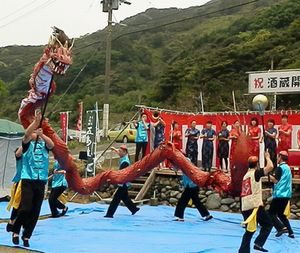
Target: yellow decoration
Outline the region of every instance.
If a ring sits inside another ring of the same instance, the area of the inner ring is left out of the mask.
[[[287,205],[284,211],[284,214],[289,220],[291,216],[290,205],[290,201],[288,201]]]
[[[58,199],[62,204],[66,204],[67,202],[67,197],[63,192],[58,198]]]
[[[21,188],[22,182],[21,180],[18,184],[16,183],[13,184],[11,191],[11,198],[9,203],[8,204],[7,209],[9,212],[12,206],[14,209],[18,209],[20,205],[21,199]]]
[[[247,225],[247,231],[250,232],[255,232],[257,228],[257,216],[258,208],[254,208],[252,214],[245,220],[247,221],[242,222],[243,225]]]

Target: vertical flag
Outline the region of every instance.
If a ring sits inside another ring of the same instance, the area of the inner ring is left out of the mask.
[[[79,102],[78,105],[78,116],[76,128],[78,131],[82,131],[82,126],[83,110],[83,102]]]
[[[94,110],[91,111],[87,111],[86,113],[86,117],[87,123],[86,122],[87,127],[86,134],[86,141],[87,153],[88,165],[87,169],[90,170],[86,172],[90,172],[94,171],[91,169],[94,167],[94,163],[96,144],[96,130],[97,118],[96,111]]]
[[[68,112],[61,112],[60,115],[60,120],[61,134],[62,132],[61,136],[62,140],[66,143],[67,143],[68,137]]]

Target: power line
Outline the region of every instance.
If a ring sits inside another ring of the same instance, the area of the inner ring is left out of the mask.
[[[197,8],[201,10],[203,7],[207,7],[211,5],[216,5],[216,2],[212,1],[214,2],[208,2],[204,4],[197,6],[194,7]],[[157,22],[157,21],[166,19],[167,17],[174,16],[174,13],[169,13],[171,14],[165,15],[155,19],[154,21]],[[153,20],[149,20],[148,22],[145,22],[134,24],[134,27],[139,26],[145,25],[145,24],[153,22]],[[177,10],[178,10],[182,12],[186,11],[186,10],[190,8],[182,9],[177,8]],[[156,8],[154,7],[153,7],[151,8]]]
[[[44,3],[40,5],[39,5],[32,9],[26,12],[18,17],[15,18],[8,22],[3,25],[0,26],[0,29],[5,27],[15,22],[20,20],[22,18],[30,14],[35,11],[48,6],[55,2],[57,0],[46,0],[48,1]]]
[[[91,59],[90,57],[84,66],[83,66],[72,81],[65,91],[60,97],[56,104],[53,106],[52,111],[53,113],[54,111],[57,106],[61,101],[63,98],[68,92],[71,88],[75,82],[79,77],[80,75],[87,66],[89,62]]]
[[[232,6],[222,9],[207,13],[199,15],[196,15],[186,18],[170,22],[156,26],[148,28],[130,32],[125,33],[118,36],[117,36],[111,40],[115,41],[125,36],[142,32],[152,31],[151,30],[159,28],[178,23],[184,22],[188,20],[191,20],[196,18],[203,17],[221,12],[248,5],[262,0],[253,0],[247,2]],[[76,76],[72,81],[65,91],[60,97],[58,101],[55,105],[54,108],[56,108],[63,98],[68,92],[80,75],[84,70],[87,66],[94,54],[92,54],[89,58],[86,63],[81,69]],[[76,48],[76,50],[80,50],[88,47],[102,42],[102,43],[106,40],[99,40],[84,46],[80,48]],[[99,50],[95,50],[95,52],[97,51]]]
[[[174,24],[183,22],[197,18],[203,17],[222,12],[236,8],[251,4],[257,2],[262,1],[260,0],[253,0],[247,2],[236,5],[235,5],[222,9],[207,13],[202,14],[200,15],[196,15],[182,19],[177,20],[166,23],[148,28],[142,29],[121,34],[112,39],[112,41],[115,41],[125,36],[135,34],[137,33],[150,31],[159,28],[167,26]],[[77,48],[76,46],[74,49],[74,54],[79,54],[81,50],[97,44],[105,42],[105,41],[106,40],[102,39],[90,43],[81,47]],[[28,66],[33,64],[35,63],[30,63],[23,66]],[[208,3],[203,5],[200,7],[207,5],[211,4],[212,3]]]
[[[28,7],[33,4],[33,3],[38,1],[39,0],[35,0],[31,1],[32,2],[26,4],[12,12],[5,16],[1,18],[0,17],[0,21],[1,21],[8,18],[9,17],[23,10],[27,7]]]
[[[203,17],[222,12],[236,8],[244,6],[257,2],[262,1],[260,0],[254,0],[232,6],[222,9],[199,15],[196,15],[182,19],[177,20],[166,23],[148,28],[138,30],[124,33],[112,38],[112,41],[115,41],[122,37],[138,33],[145,32],[153,30],[174,24],[183,22],[197,18]],[[77,50],[81,50],[99,43],[99,42],[103,42],[103,40],[99,40],[94,42],[93,42],[82,47],[78,48],[75,49]]]
[[[236,8],[248,5],[262,0],[253,0],[251,1],[240,4],[232,6],[219,10],[214,11],[200,15],[196,15],[186,18],[170,22],[156,26],[139,30],[134,31],[123,34],[120,35],[114,38],[113,37],[113,41],[117,40],[122,37],[129,35],[136,34],[136,33],[145,32],[160,28],[171,25],[183,22],[197,18],[203,17],[222,12]]]
[[[182,22],[196,18],[203,17],[220,12],[233,9],[239,7],[240,7],[251,4],[262,0],[253,0],[244,3],[233,6],[232,6],[219,10],[204,14],[195,16],[167,23],[158,26],[140,30],[126,33],[118,36],[112,39],[112,41],[118,40],[120,38],[124,36],[136,33],[152,30],[158,28],[159,28],[173,24]],[[59,104],[62,99],[67,93],[71,87],[75,82],[86,67],[94,55],[92,54],[85,65],[84,66],[76,76],[67,89],[61,96],[59,100],[56,104],[55,107]],[[79,49],[76,50],[79,50],[88,47],[97,43],[102,42],[102,43],[106,40],[100,40],[95,42],[94,42],[85,46]],[[96,49],[95,52],[97,51]]]

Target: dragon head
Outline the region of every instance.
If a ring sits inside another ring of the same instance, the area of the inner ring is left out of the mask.
[[[53,27],[53,32],[51,36],[50,37],[48,45],[45,50],[45,54],[46,54],[48,59],[46,63],[45,63],[51,70],[54,74],[62,75],[66,73],[67,70],[72,63],[72,50],[74,43],[75,39],[69,39],[69,37],[60,29],[56,27]]]

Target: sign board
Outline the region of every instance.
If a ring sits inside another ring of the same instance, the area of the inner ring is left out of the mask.
[[[97,118],[96,111],[87,111],[86,115],[87,121],[86,140],[87,154],[87,158],[89,159],[93,159],[95,155],[96,134],[96,124]]]
[[[255,73],[249,73],[249,93],[283,93],[290,94],[295,92],[300,93],[300,70],[296,70],[292,71],[275,71]]]

